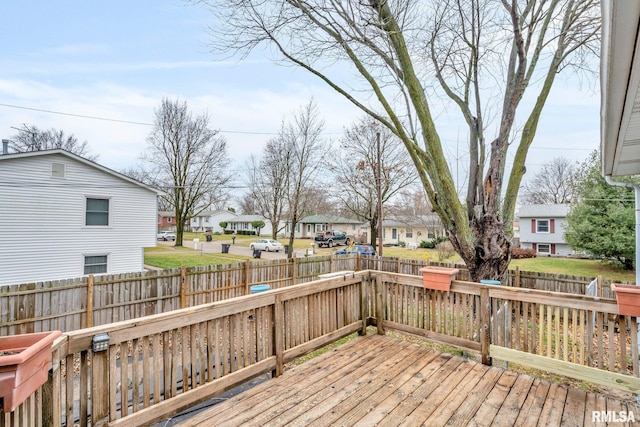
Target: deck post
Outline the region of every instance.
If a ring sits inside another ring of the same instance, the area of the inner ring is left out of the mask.
[[[272,372],[272,377],[278,377],[282,374],[284,362],[284,339],[283,335],[284,331],[284,309],[282,300],[280,294],[276,294],[275,297],[273,320],[273,334],[274,338],[273,343],[274,347],[273,352],[276,357],[276,364],[275,368]]]
[[[491,365],[490,349],[491,339],[490,329],[491,315],[491,303],[489,295],[489,289],[487,286],[481,285],[480,292],[480,332],[481,360],[484,365]]]
[[[375,274],[375,284],[376,306],[376,315],[377,335],[385,335],[385,332],[383,323],[384,315],[385,311],[383,290],[382,277],[380,274]]]
[[[364,277],[361,277],[360,288],[360,302],[362,326],[361,330],[358,332],[360,336],[366,335],[367,323],[368,306],[367,289],[367,283]]]
[[[91,354],[91,397],[91,403],[92,425],[97,426],[108,424],[109,408],[109,397],[108,388],[110,383],[109,376],[109,364],[108,359],[109,351],[104,351]]]

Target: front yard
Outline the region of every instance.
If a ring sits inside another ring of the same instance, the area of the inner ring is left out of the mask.
[[[624,282],[635,282],[635,272],[623,270],[614,264],[605,263],[599,260],[552,257],[538,257],[534,258],[513,260],[510,266],[513,270],[518,266],[523,271],[539,272],[577,276],[595,277],[600,275],[604,278]],[[183,265],[190,266],[213,265],[230,263],[252,259],[251,257],[233,254],[211,253],[195,251],[190,240],[197,237],[202,242],[206,241],[205,233],[185,233],[185,240],[188,247],[177,248],[169,245],[145,249],[145,264],[159,268],[175,268]],[[414,250],[398,247],[385,247],[382,254],[386,257],[396,257],[407,259],[423,260],[428,252],[430,261],[440,262],[439,253],[434,249],[423,249],[419,248]],[[247,247],[259,237],[253,236],[245,236],[237,235],[235,245]],[[311,247],[312,241],[307,239],[295,239],[294,244],[294,249],[306,249]],[[318,255],[330,255],[338,248],[315,248],[314,253]],[[212,239],[217,242],[231,243],[231,235],[213,235]],[[447,262],[455,262],[461,259],[456,255],[442,261]],[[280,238],[281,243],[288,244],[286,240]],[[260,238],[268,238],[266,235]]]

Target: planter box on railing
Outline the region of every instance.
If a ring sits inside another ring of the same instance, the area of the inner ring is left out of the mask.
[[[4,412],[10,412],[14,410],[48,380],[48,367],[51,361],[51,349],[53,341],[61,335],[60,331],[15,335],[0,337],[0,396],[3,400]]]
[[[640,286],[623,284],[611,283],[611,289],[615,292],[618,309],[618,313],[621,315],[627,315],[640,317]]]
[[[419,271],[422,272],[423,278],[423,285],[425,288],[444,291],[449,291],[450,289],[451,283],[460,269],[452,268],[431,266],[427,266],[420,269]]]

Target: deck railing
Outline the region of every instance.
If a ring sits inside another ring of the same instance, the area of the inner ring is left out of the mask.
[[[368,325],[375,325],[380,333],[390,330],[410,333],[477,353],[484,364],[499,359],[639,393],[637,331],[636,319],[618,315],[614,300],[454,281],[449,292],[425,289],[419,276],[368,270],[360,272],[140,318],[67,333],[54,343],[51,379],[34,397],[14,412],[0,416],[0,425],[146,425],[167,417],[264,373],[280,374],[286,362],[355,332],[363,332]],[[110,338],[108,351],[94,353],[91,349],[92,337],[105,332]]]

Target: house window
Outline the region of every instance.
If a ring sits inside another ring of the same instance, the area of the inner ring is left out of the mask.
[[[167,223],[172,223],[173,219],[172,217],[168,217],[167,219]]]
[[[90,226],[109,226],[109,199],[86,198],[86,221],[85,225]]]
[[[107,273],[108,257],[107,255],[95,255],[91,256],[84,256],[84,275]]]
[[[54,178],[64,178],[65,176],[65,164],[63,163],[52,163],[52,169],[51,176]]]
[[[412,228],[407,228],[406,231],[406,237],[408,238],[412,238],[413,236],[413,232]]]
[[[551,252],[551,246],[550,244],[546,244],[538,243],[537,246],[537,252],[541,254],[550,254]]]
[[[436,237],[434,233],[435,232],[429,231],[427,233],[427,238],[432,239],[434,239]]]
[[[536,222],[536,232],[541,233],[548,233],[550,232],[549,221],[550,220],[542,219],[538,219]]]

